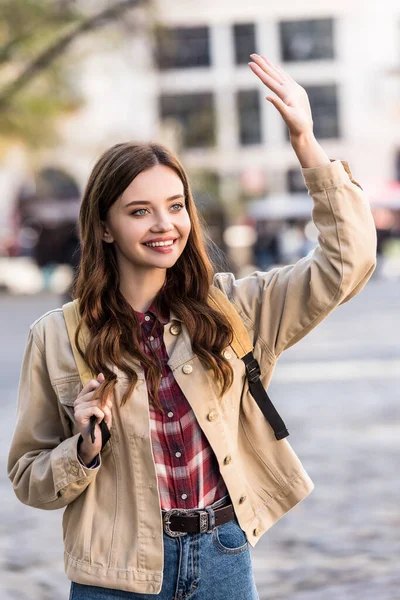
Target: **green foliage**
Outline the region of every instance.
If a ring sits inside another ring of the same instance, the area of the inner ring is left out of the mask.
[[[63,113],[76,109],[81,101],[72,77],[70,67],[64,57],[58,57],[23,88],[8,99],[8,91],[16,79],[30,67],[30,63],[47,47],[56,41],[58,37],[66,32],[82,18],[77,11],[75,2],[40,0],[0,0],[0,99],[5,97],[0,113],[0,137],[3,141],[12,139],[20,141],[32,147],[52,143],[55,139],[54,120]]]
[[[125,11],[140,4],[145,4],[145,0],[118,0],[108,2],[92,14],[84,13],[78,0],[0,0],[0,148],[11,140],[17,140],[27,145],[36,147],[54,142],[56,138],[56,129],[55,125],[57,118],[77,109],[83,101],[76,83],[76,58],[71,60],[71,55],[68,51],[73,41],[89,32],[102,27],[108,23],[118,21]]]

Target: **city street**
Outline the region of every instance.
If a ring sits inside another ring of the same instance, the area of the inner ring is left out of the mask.
[[[399,402],[400,376],[400,283],[373,279],[359,296],[341,307],[305,339],[286,352],[278,364],[269,392],[290,431],[289,441],[315,484],[314,491],[266,533],[252,552],[256,580],[261,600],[400,600],[400,472],[399,468],[400,440]],[[68,598],[69,582],[64,574],[61,521],[62,511],[42,511],[24,506],[15,497],[6,473],[7,453],[15,421],[17,388],[22,354],[30,324],[47,310],[60,306],[60,299],[57,295],[44,294],[34,297],[0,295],[1,352],[2,411],[0,445],[1,472],[0,491],[2,500],[0,550],[0,596],[2,600],[64,600]]]

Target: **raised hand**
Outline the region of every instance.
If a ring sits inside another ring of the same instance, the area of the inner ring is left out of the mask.
[[[251,69],[268,88],[274,92],[277,96],[266,96],[266,99],[275,106],[281,115],[288,127],[291,140],[300,137],[313,135],[313,123],[310,103],[306,91],[289,75],[280,67],[264,56],[256,54],[251,54],[250,56],[253,62],[248,63]]]

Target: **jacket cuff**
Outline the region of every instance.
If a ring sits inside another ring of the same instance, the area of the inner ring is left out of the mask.
[[[99,455],[95,456],[93,460],[87,465],[84,462],[80,455],[78,454],[77,456],[79,461],[84,468],[90,469],[97,468],[99,465]]]
[[[330,165],[322,165],[318,167],[305,168],[301,168],[304,180],[307,187],[311,193],[321,191],[333,187],[337,187],[342,185],[350,180],[353,183],[362,189],[359,183],[353,179],[353,177],[347,161],[342,161],[335,159],[330,159],[331,163]]]
[[[52,450],[51,455],[51,459],[54,482],[56,492],[65,487],[80,480],[88,478],[94,478],[101,464],[101,458],[99,458],[99,464],[97,468],[88,468],[79,461],[77,451],[77,445],[80,435],[76,434],[60,443],[57,447]],[[85,488],[88,482],[85,481]]]

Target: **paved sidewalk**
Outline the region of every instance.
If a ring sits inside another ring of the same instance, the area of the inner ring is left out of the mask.
[[[351,302],[341,307],[308,337],[285,353],[278,365],[269,392],[291,431],[288,440],[299,456],[315,485],[314,491],[266,533],[252,552],[256,580],[261,600],[400,600],[400,475],[399,471],[400,427],[399,411],[400,369],[400,284],[372,281],[363,292]],[[0,345],[0,359],[2,416],[0,420],[0,494],[2,501],[0,525],[0,600],[68,600],[69,583],[64,574],[61,520],[63,511],[40,511],[22,505],[15,498],[6,475],[6,457],[15,421],[15,400],[21,359],[29,324],[47,310],[60,305],[57,296],[43,295],[36,298],[0,296],[0,326],[9,343]]]

